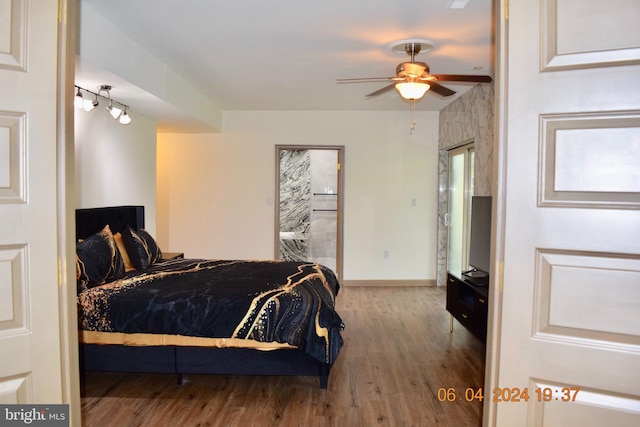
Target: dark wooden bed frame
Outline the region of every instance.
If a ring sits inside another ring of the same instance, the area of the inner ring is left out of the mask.
[[[284,349],[267,351],[239,348],[222,348],[171,346],[137,346],[80,344],[80,356],[81,370],[88,371],[146,373],[175,373],[178,377],[178,383],[182,384],[182,374],[266,375],[319,376],[321,389],[327,389],[330,366],[314,359],[298,349]],[[83,209],[76,210],[76,239],[82,239],[101,231],[107,223],[114,234],[129,226],[136,230],[144,227],[144,206],[120,206],[114,207]]]

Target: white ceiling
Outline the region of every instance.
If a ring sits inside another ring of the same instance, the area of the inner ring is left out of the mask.
[[[393,77],[397,63],[408,61],[408,56],[394,52],[388,47],[393,41],[409,39],[427,39],[436,43],[434,48],[415,59],[428,63],[434,74],[471,74],[492,75],[492,0],[470,0],[464,9],[449,9],[452,0],[328,0],[314,2],[297,0],[254,0],[232,1],[191,0],[81,0],[81,7],[87,4],[142,47],[207,95],[223,110],[400,110],[410,108],[394,89],[374,98],[364,98],[368,94],[388,84],[384,82],[337,84],[336,78]],[[158,111],[158,104],[146,106],[145,97],[153,98],[153,94],[136,93],[136,88],[126,83],[126,76],[119,76],[108,70],[97,69],[79,59],[75,78],[78,84],[96,82],[114,85],[113,97],[131,104],[131,109],[148,115],[173,114],[177,111]],[[459,93],[446,99],[429,93],[415,105],[417,110],[439,110],[470,88],[470,84],[441,84]]]

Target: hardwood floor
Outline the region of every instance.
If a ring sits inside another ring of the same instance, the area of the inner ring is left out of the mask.
[[[331,372],[328,390],[320,390],[317,377],[257,377],[190,375],[182,386],[176,386],[176,375],[87,373],[82,384],[82,409],[83,425],[90,426],[298,426],[481,426],[482,403],[476,400],[467,403],[464,395],[467,388],[479,389],[483,387],[484,373],[484,345],[459,324],[455,324],[453,333],[449,333],[449,315],[445,310],[445,289],[432,287],[346,287],[339,292],[337,308],[346,325],[343,335],[345,344]],[[438,390],[454,388],[461,399],[451,402],[438,400]]]

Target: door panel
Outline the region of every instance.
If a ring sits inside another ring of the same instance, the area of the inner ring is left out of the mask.
[[[62,403],[60,333],[58,303],[57,226],[57,169],[57,61],[58,1],[0,0],[0,66],[0,215],[2,219],[0,227],[0,402],[25,404],[34,403]]]
[[[528,388],[528,402],[486,402],[485,424],[504,426],[614,426],[640,425],[640,321],[637,315],[640,303],[640,174],[637,167],[640,149],[640,33],[635,23],[640,19],[640,3],[632,0],[617,0],[605,4],[595,0],[536,0],[509,3],[508,15],[503,2],[500,7],[499,56],[499,116],[505,121],[499,131],[499,173],[496,203],[495,270],[503,273],[492,279],[492,325],[488,344],[494,357],[489,367],[487,389]],[[562,400],[565,388],[577,390],[568,403]]]
[[[640,208],[640,136],[640,114],[636,112],[625,112],[573,113],[569,114],[543,114],[540,118],[540,159],[539,204],[543,206]]]

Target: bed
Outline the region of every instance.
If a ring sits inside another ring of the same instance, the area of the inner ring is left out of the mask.
[[[162,252],[153,238],[144,231],[144,206],[119,206],[76,210],[78,313],[81,369],[85,371],[152,373],[175,373],[180,384],[183,374],[271,375],[319,376],[320,388],[327,389],[329,373],[343,343],[341,334],[344,324],[335,310],[335,299],[339,290],[338,280],[330,269],[312,262],[251,260],[162,259]]]

